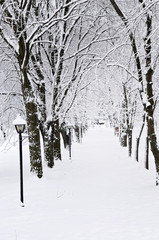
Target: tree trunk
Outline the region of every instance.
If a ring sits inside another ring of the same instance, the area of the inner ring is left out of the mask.
[[[64,147],[65,149],[68,145],[68,136],[67,132],[65,128],[62,128],[60,131],[62,136]]]
[[[36,101],[36,99],[33,88],[33,83],[30,82],[32,81],[29,77],[29,62],[30,56],[29,43],[26,43],[26,41],[27,35],[25,31],[24,19],[19,22],[17,22],[17,29],[15,29],[15,34],[19,35],[19,40],[18,42],[19,50],[18,55],[16,55],[19,64],[19,68],[22,75],[21,82],[21,87],[23,95],[24,102],[26,113],[28,131],[29,139],[30,162],[31,168],[31,172],[35,172],[40,179],[43,175],[42,162],[41,154],[40,135],[39,128],[38,109]],[[19,30],[23,32],[23,34],[19,34]]]
[[[132,154],[132,131],[130,128],[128,131],[128,154],[130,158]]]
[[[157,142],[157,136],[155,131],[154,114],[155,105],[154,101],[153,86],[153,78],[152,80],[153,75],[153,71],[151,67],[151,44],[152,24],[152,14],[146,13],[146,23],[147,31],[146,36],[144,40],[145,42],[144,46],[146,55],[146,70],[147,68],[146,77],[147,97],[147,104],[146,111],[147,115],[148,131],[148,135],[150,142],[151,150],[153,154],[155,162],[156,170],[156,185],[159,185],[159,150]]]
[[[40,179],[43,175],[42,165],[41,152],[40,140],[39,125],[37,110],[37,108],[36,104],[31,100],[30,102],[26,99],[28,99],[26,95],[24,95],[24,99],[26,112],[27,120],[28,131],[29,139],[29,144],[30,158],[31,172],[35,172]],[[32,99],[30,95],[29,98]],[[29,91],[29,95],[31,94]],[[26,88],[25,91],[23,92],[26,92]]]
[[[25,108],[26,112],[29,141],[30,161],[31,168],[31,172],[35,172],[40,179],[43,176],[42,163],[41,151],[40,138],[39,124],[38,113],[37,103],[36,102],[34,93],[32,89],[32,85],[28,77],[27,68],[27,62],[26,60],[26,64],[21,71],[23,73],[22,86],[22,90]],[[22,58],[23,60],[22,56],[19,55],[19,63],[21,69]],[[28,55],[27,60],[30,59]],[[22,52],[22,47],[21,50]]]
[[[79,126],[75,125],[74,132],[75,130],[75,135],[78,143],[82,142],[81,141],[80,136],[80,130]]]
[[[42,60],[42,56],[40,51],[40,47],[38,44],[36,51],[34,55],[32,54],[31,58],[33,65],[38,77],[38,80],[36,84],[37,88],[37,92],[38,96],[37,100],[37,104],[39,115],[39,124],[41,133],[43,138],[44,154],[44,158],[47,163],[48,167],[52,168],[54,165],[54,161],[53,142],[53,121],[47,122],[47,118],[46,103],[46,92],[45,81],[43,73],[38,63],[40,62],[41,64]]]
[[[159,151],[157,141],[157,139],[154,126],[154,119],[149,117],[148,120],[148,133],[150,141],[150,144],[151,150],[153,154],[155,162],[156,170],[156,185],[159,185]]]
[[[156,170],[157,176],[156,181],[156,185],[159,185],[159,177],[158,179],[159,173],[159,151],[157,143],[157,139],[154,129],[154,121],[153,119],[149,119],[148,122],[148,129],[150,141],[151,150],[153,154],[155,160]]]
[[[139,148],[140,138],[138,136],[136,139],[136,153],[135,157],[137,162],[139,161]]]
[[[145,122],[145,113],[143,116],[143,122],[140,130],[139,135],[136,140],[136,161],[139,162],[139,146],[142,133],[144,128]]]
[[[47,125],[46,123],[42,129],[43,144],[44,148],[44,158],[46,162],[48,167],[53,168],[54,164],[54,159],[53,142],[53,123],[51,122],[50,121]]]
[[[61,146],[60,131],[59,121],[58,119],[54,121],[54,141],[53,139],[54,145],[53,143],[54,147],[54,154],[55,160],[59,160],[63,159],[61,157]]]
[[[147,135],[146,140],[146,157],[145,161],[146,159],[145,163],[145,167],[148,171],[149,169],[149,138]]]
[[[120,143],[122,147],[127,147],[127,134],[126,129],[121,129],[120,132]]]

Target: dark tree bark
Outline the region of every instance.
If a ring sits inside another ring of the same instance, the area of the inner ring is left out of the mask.
[[[126,128],[128,129],[126,129],[128,145],[128,156],[131,157],[132,153],[132,142],[133,126],[133,118],[135,114],[135,112],[133,108],[135,107],[133,106],[130,107],[133,109],[133,110],[129,112],[128,105],[129,107],[129,100],[126,87],[124,83],[123,85],[124,99],[124,108],[125,116],[126,120],[125,118]]]
[[[149,138],[147,135],[146,140],[146,154],[145,163],[145,167],[148,171],[149,169]]]
[[[80,127],[77,125],[76,124],[74,128],[75,134],[75,136],[78,143],[82,142],[81,141],[80,131]]]
[[[22,89],[24,100],[26,112],[27,120],[28,133],[29,137],[29,141],[30,159],[31,171],[36,173],[39,178],[41,178],[43,174],[42,166],[41,151],[40,142],[39,125],[38,112],[36,102],[35,104],[34,94],[32,90],[31,85],[27,77],[27,75],[25,72],[24,77],[24,85],[22,85]]]
[[[54,141],[53,139],[54,143],[53,145],[54,147],[54,154],[55,160],[62,160],[61,153],[61,146],[60,131],[60,127],[58,118],[55,122],[54,120]]]
[[[145,113],[143,116],[143,120],[141,128],[138,136],[136,140],[136,161],[139,162],[139,148],[141,136],[144,128],[145,122]]]
[[[129,129],[127,135],[128,133],[128,154],[130,158],[132,154],[132,129]]]
[[[68,144],[69,144],[67,130],[66,132],[66,128],[62,127],[61,126],[60,132],[63,140],[64,148],[67,148]]]
[[[43,127],[41,129],[43,139],[44,153],[44,157],[48,167],[53,168],[54,164],[54,153],[53,148],[54,150],[53,141],[54,137],[52,136],[54,135],[53,131],[54,131],[53,127],[53,123],[52,121],[50,122],[45,122]]]
[[[127,134],[126,130],[124,131],[123,129],[120,136],[120,143],[122,147],[127,147]]]

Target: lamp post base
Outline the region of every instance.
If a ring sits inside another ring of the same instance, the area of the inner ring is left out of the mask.
[[[24,203],[20,202],[20,206],[23,207],[25,207]]]

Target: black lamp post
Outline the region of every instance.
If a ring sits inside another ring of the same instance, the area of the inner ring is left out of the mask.
[[[16,119],[15,119],[13,123],[15,126],[16,130],[19,135],[19,148],[20,164],[20,200],[22,205],[20,206],[24,207],[24,202],[23,187],[23,166],[22,151],[22,134],[24,131],[26,123],[26,121],[21,118],[19,114]]]

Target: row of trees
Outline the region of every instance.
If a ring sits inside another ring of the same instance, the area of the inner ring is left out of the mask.
[[[38,1],[34,0],[16,1],[8,0],[6,1],[0,1],[1,13],[0,26],[1,44],[1,56],[3,57],[1,63],[3,73],[12,88],[15,92],[16,98],[19,90],[23,108],[19,104],[17,107],[23,110],[26,116],[29,139],[29,143],[31,170],[36,173],[38,177],[42,177],[43,172],[42,167],[42,156],[40,144],[40,133],[43,141],[45,160],[50,168],[54,166],[54,159],[61,159],[60,142],[60,133],[63,129],[69,118],[69,112],[78,93],[83,87],[82,82],[87,71],[92,67],[94,55],[93,50],[91,53],[91,48],[93,44],[100,41],[104,30],[100,24],[100,17],[97,4],[93,1],[84,0]],[[9,95],[13,98],[13,94],[9,90]],[[7,76],[8,68],[11,74]],[[14,77],[14,83],[11,82]]]
[[[120,116],[115,120],[125,134],[121,136],[128,137],[129,155],[131,155],[132,143],[132,132],[135,122],[136,112],[141,112],[141,130],[139,130],[139,135],[137,139],[136,154],[136,160],[138,161],[139,144],[144,125],[147,127],[147,145],[146,168],[148,168],[148,156],[149,142],[154,159],[156,168],[156,185],[159,185],[159,151],[157,137],[158,137],[156,125],[155,113],[158,96],[157,82],[158,74],[158,46],[157,42],[158,38],[158,19],[157,15],[158,11],[158,1],[146,1],[142,0],[136,1],[132,1],[128,4],[125,2],[119,3],[113,0],[110,0],[115,13],[119,18],[121,22],[125,40],[125,46],[127,43],[128,50],[126,54],[123,55],[127,57],[126,62],[121,66],[128,77],[123,79],[121,88],[123,88],[122,93]],[[123,38],[122,40],[121,45],[123,42]]]
[[[131,1],[99,0],[62,0],[58,1],[16,0],[0,0],[1,15],[0,26],[1,45],[0,49],[1,59],[0,65],[2,82],[0,87],[1,91],[0,98],[5,99],[5,109],[8,119],[12,109],[17,108],[26,115],[29,139],[31,170],[36,173],[38,177],[42,177],[42,156],[40,144],[44,145],[44,157],[49,167],[53,167],[55,159],[61,159],[60,140],[60,134],[64,135],[65,127],[70,121],[77,126],[81,118],[84,124],[91,118],[99,113],[103,116],[107,115],[112,125],[120,134],[120,138],[123,145],[128,144],[130,157],[132,153],[132,144],[133,130],[135,126],[140,127],[137,139],[136,152],[136,160],[139,161],[139,147],[141,136],[144,126],[147,127],[147,150],[150,143],[156,167],[156,184],[159,185],[159,152],[157,138],[156,120],[158,105],[158,40],[158,0],[135,0]],[[1,113],[1,130],[5,130],[3,117]],[[44,141],[40,143],[40,133]]]

